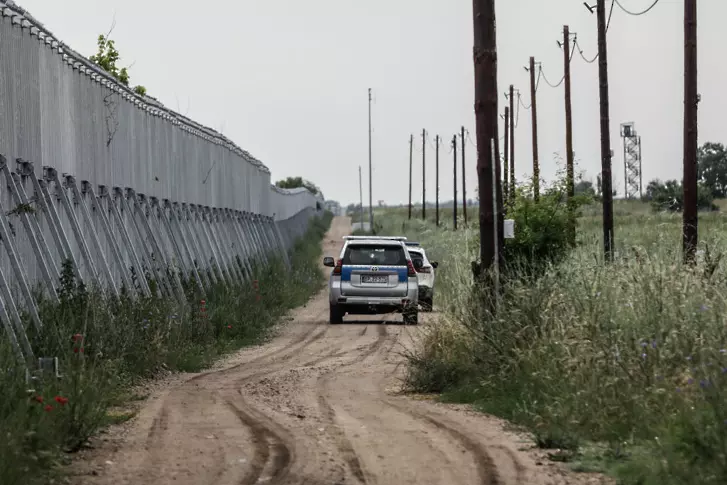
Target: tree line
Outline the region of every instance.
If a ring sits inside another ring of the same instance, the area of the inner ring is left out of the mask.
[[[698,150],[698,206],[700,210],[719,210],[714,203],[715,199],[727,198],[727,149],[723,143],[705,142]],[[653,209],[659,211],[681,212],[683,207],[683,190],[682,181],[674,179],[663,181],[657,178],[650,181],[646,186],[641,200],[650,203]],[[597,199],[601,196],[600,176],[598,176],[594,187],[593,181],[581,180],[575,185],[575,194],[589,195]],[[618,195],[615,190],[613,196]]]

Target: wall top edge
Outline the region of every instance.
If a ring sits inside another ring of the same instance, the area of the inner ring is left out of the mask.
[[[152,114],[188,127],[194,135],[202,138],[209,137],[213,139],[216,144],[224,146],[240,156],[264,173],[271,173],[267,166],[248,152],[220,133],[164,106],[159,100],[148,95],[144,96],[138,94],[128,87],[120,83],[112,76],[97,66],[88,59],[65,44],[25,9],[11,0],[0,0],[0,14],[6,17],[13,17],[12,26],[24,29],[28,29],[30,34],[54,50],[56,54],[62,57],[64,61],[72,66],[79,64],[86,69],[78,69],[80,73],[99,82],[104,81],[103,84],[114,91],[121,93],[135,105],[137,109],[149,112],[149,106],[153,107]]]

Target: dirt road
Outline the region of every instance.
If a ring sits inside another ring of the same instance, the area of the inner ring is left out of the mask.
[[[503,430],[501,422],[464,409],[402,395],[397,392],[404,366],[400,353],[427,324],[426,320],[417,327],[360,320],[342,325],[328,325],[327,293],[323,292],[293,314],[277,339],[265,346],[240,352],[213,371],[178,379],[147,402],[134,420],[89,456],[73,482],[84,485],[249,485],[263,483],[279,485],[317,484],[520,485],[587,483],[583,476],[571,476],[554,464],[536,464],[537,456],[522,450],[530,444]],[[325,254],[337,255],[342,235],[349,233],[350,220],[337,217],[325,241]]]

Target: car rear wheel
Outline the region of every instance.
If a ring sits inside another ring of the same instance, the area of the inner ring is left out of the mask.
[[[403,313],[403,316],[404,324],[409,325],[417,325],[418,323],[418,313],[415,309],[414,311],[407,311]]]
[[[329,307],[329,320],[330,324],[339,324],[343,323],[344,311],[337,306],[331,304]]]

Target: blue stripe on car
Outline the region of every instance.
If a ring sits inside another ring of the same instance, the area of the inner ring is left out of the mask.
[[[378,266],[379,271],[390,271],[395,270],[398,275],[398,282],[406,282],[408,278],[408,268],[405,266]],[[371,266],[363,266],[343,265],[341,272],[341,281],[350,281],[352,272],[355,269],[367,271],[370,271]]]

